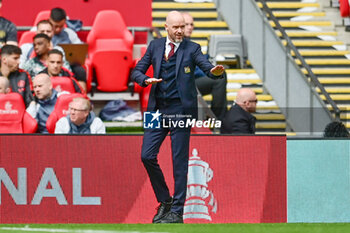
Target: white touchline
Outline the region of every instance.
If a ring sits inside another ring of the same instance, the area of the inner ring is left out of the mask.
[[[129,231],[122,231],[104,230],[88,230],[90,229],[85,230],[81,230],[65,229],[57,229],[43,228],[39,228],[21,227],[22,228],[16,227],[0,227],[0,232],[1,230],[12,231],[19,231],[38,232],[45,232],[64,233],[169,233],[167,232],[149,232]]]

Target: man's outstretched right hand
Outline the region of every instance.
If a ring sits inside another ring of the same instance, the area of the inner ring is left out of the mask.
[[[162,81],[162,79],[153,78],[149,78],[145,80],[145,83],[146,85],[153,84],[157,83]]]

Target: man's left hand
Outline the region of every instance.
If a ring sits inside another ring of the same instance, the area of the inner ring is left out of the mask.
[[[224,68],[222,65],[218,65],[214,67],[213,67],[210,72],[214,75],[217,76],[219,76],[223,74],[225,69]]]

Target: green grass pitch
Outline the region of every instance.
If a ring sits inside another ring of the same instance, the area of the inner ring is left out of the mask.
[[[350,223],[283,223],[279,224],[160,224],[82,224],[5,224],[0,224],[0,232],[6,232],[10,233],[23,232],[41,233],[46,232],[73,233],[124,233],[153,232],[186,233],[265,233],[345,233],[350,232]]]

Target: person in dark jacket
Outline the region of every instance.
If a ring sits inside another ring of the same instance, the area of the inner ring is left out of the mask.
[[[251,113],[255,112],[256,108],[257,100],[255,92],[251,89],[247,88],[241,88],[237,94],[236,100],[232,107],[226,114],[222,123],[221,132],[223,134],[254,134],[256,129],[255,130],[255,125],[256,119]]]
[[[339,121],[334,121],[336,122],[332,122],[328,124],[327,124],[324,130],[324,137],[342,137],[349,138],[350,136],[349,132],[346,127],[343,123]]]
[[[46,126],[46,122],[49,116],[53,111],[59,95],[52,85],[50,77],[46,74],[38,74],[33,81],[33,85],[35,96],[35,104],[31,104],[27,109],[27,111],[31,116],[37,120],[38,124],[38,133],[49,133]]]
[[[76,93],[84,93],[84,89],[83,88],[80,84],[78,80],[75,79],[74,74],[65,68],[63,66],[64,61],[63,60],[63,54],[60,50],[56,49],[53,49],[48,52],[47,67],[39,73],[43,73],[47,74],[51,77],[57,77],[55,76],[64,77],[69,77],[71,80],[73,84]]]
[[[23,97],[26,107],[28,107],[30,103],[34,100],[31,90],[31,78],[27,72],[23,70],[19,69],[19,65],[21,52],[20,48],[14,45],[6,45],[1,48],[1,59],[0,76],[3,76],[9,79],[11,91],[19,93]]]
[[[211,109],[217,118],[217,119],[222,120],[225,115],[227,111],[227,100],[226,96],[227,76],[225,72],[222,79],[212,79],[206,76],[206,75],[197,65],[194,73],[196,85],[199,91],[202,95],[206,95],[211,94],[213,98],[211,104]],[[185,38],[190,38],[194,29],[194,20],[192,16],[187,12],[182,12],[182,15],[185,21],[185,29],[184,34]],[[206,56],[208,59],[209,57],[207,54]]]

